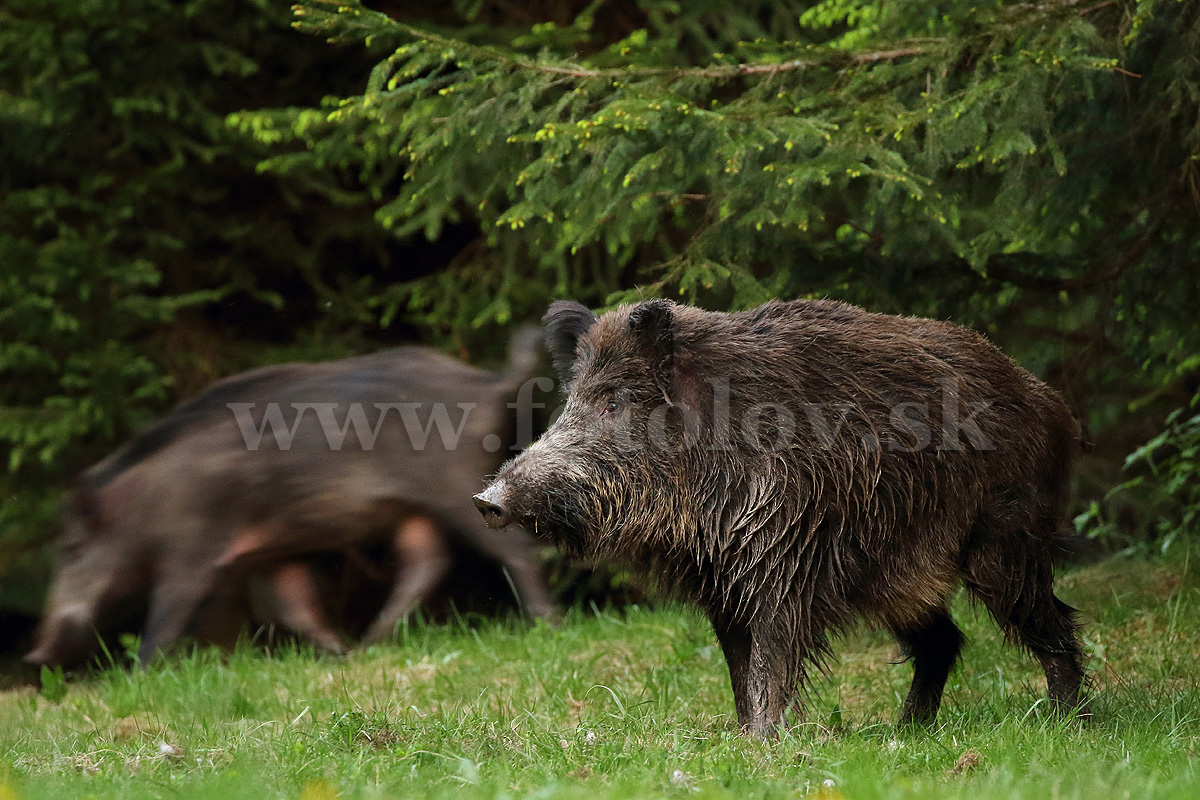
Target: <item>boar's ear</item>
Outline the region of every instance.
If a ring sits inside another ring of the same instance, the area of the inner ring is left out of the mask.
[[[564,389],[573,379],[573,368],[576,358],[576,349],[579,338],[585,334],[597,320],[596,316],[585,306],[575,301],[558,300],[552,303],[542,320],[544,326],[544,342],[551,355],[554,368]]]
[[[645,301],[631,311],[628,319],[629,329],[651,365],[652,376],[665,397],[669,402],[671,391],[674,347],[673,318],[673,302],[662,299]]]

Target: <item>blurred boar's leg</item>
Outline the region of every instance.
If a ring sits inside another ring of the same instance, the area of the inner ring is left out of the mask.
[[[346,651],[344,644],[334,631],[321,602],[320,592],[311,569],[301,562],[289,560],[252,571],[265,572],[270,588],[272,609],[279,624],[325,650],[340,654]],[[273,552],[277,552],[282,543],[298,537],[276,525],[268,523],[244,527],[237,532],[216,562],[217,568],[241,575],[246,565],[270,559]]]
[[[346,653],[344,645],[333,629],[324,611],[314,576],[308,566],[299,562],[287,562],[272,569],[269,578],[280,624],[300,635],[329,652],[340,654]]]
[[[443,514],[453,522],[452,530],[465,539],[472,548],[501,564],[511,582],[523,611],[532,617],[554,623],[558,620],[558,612],[550,598],[545,579],[537,559],[533,538],[522,529],[514,528],[503,531],[492,531],[483,523],[469,496],[462,498],[463,502],[442,509]]]
[[[161,556],[138,656],[140,664],[145,666],[157,650],[166,648],[188,631],[202,603],[212,597],[219,583],[242,578],[229,572],[244,559],[249,559],[268,548],[279,532],[279,526],[267,524],[241,527],[232,537],[212,528],[213,522],[196,514],[190,521],[193,530],[182,538],[169,553]],[[288,614],[287,602],[281,598],[279,604],[281,613]]]
[[[428,517],[414,516],[403,520],[394,533],[393,546],[398,562],[398,571],[392,591],[386,604],[364,638],[367,643],[380,641],[391,635],[397,623],[411,612],[439,585],[451,568],[452,560],[444,535]]]
[[[261,555],[265,551],[269,551],[274,544],[282,538],[281,533],[278,528],[264,524],[246,527],[239,530],[217,560],[216,565],[218,569],[227,569],[235,566],[242,562]]]
[[[144,667],[158,650],[167,647],[183,634],[191,622],[197,609],[213,590],[217,571],[215,564],[211,559],[189,559],[168,565],[160,576],[151,597],[150,608],[138,655],[139,664]]]
[[[226,550],[226,555],[216,561],[199,558],[186,569],[177,568],[166,571],[161,577],[152,595],[150,610],[139,653],[139,661],[145,666],[157,650],[167,647],[191,628],[201,604],[216,593],[221,566],[228,566],[226,559],[230,551]],[[267,574],[279,623],[322,648],[338,654],[346,652],[344,646],[333,630],[323,610],[315,580],[309,568],[300,562],[288,561],[269,568]]]

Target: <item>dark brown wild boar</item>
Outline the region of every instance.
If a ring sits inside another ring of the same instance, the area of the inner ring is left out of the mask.
[[[539,440],[505,466],[475,504],[495,528],[516,521],[576,556],[618,561],[693,600],[708,614],[727,659],[740,725],[753,734],[769,735],[830,650],[829,637],[860,618],[890,630],[914,662],[915,676],[900,717],[903,723],[933,723],[948,674],[958,658],[962,637],[948,613],[948,601],[960,581],[990,611],[1007,636],[1037,657],[1046,674],[1050,699],[1063,710],[1078,707],[1084,673],[1073,610],[1054,595],[1052,583],[1061,502],[1079,437],[1077,425],[1060,397],[973,331],[945,322],[877,314],[833,301],[775,302],[741,313],[714,313],[654,299],[597,317],[577,302],[555,302],[545,317],[545,339],[568,396],[563,414]]]
[[[141,644],[142,661],[185,631],[199,604],[223,582],[257,571],[272,575],[275,592],[300,629],[319,638],[329,626],[313,616],[311,575],[287,565],[295,556],[320,551],[342,551],[378,536],[391,538],[401,563],[392,593],[368,637],[381,638],[443,578],[450,565],[439,530],[452,540],[498,561],[509,573],[526,611],[538,617],[554,614],[527,533],[499,536],[485,528],[469,500],[502,460],[501,443],[508,426],[507,398],[530,373],[536,360],[536,330],[515,335],[508,373],[499,374],[473,368],[425,348],[408,347],[326,363],[279,365],[224,379],[184,404],[83,474],[65,506],[62,548],[32,663],[60,663],[77,659],[93,643],[105,609],[128,594],[150,591],[149,612]]]

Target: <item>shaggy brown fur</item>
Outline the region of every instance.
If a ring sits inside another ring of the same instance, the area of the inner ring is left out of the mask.
[[[932,723],[963,638],[947,612],[947,601],[960,581],[989,609],[1005,633],[1041,660],[1053,703],[1066,709],[1078,706],[1083,670],[1072,611],[1053,594],[1053,560],[1065,483],[1079,438],[1077,425],[1060,397],[974,332],[950,323],[877,314],[832,301],[775,302],[741,313],[715,313],[656,300],[596,316],[578,303],[556,302],[545,317],[547,343],[569,395],[563,415],[544,436],[506,466],[476,502],[493,526],[518,521],[577,556],[618,561],[678,591],[707,611],[728,661],[740,724],[757,735],[770,733],[829,649],[829,637],[859,617],[890,630],[915,662],[915,675],[901,721]]]

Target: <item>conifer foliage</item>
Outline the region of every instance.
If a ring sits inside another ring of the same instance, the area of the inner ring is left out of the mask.
[[[1091,154],[1100,119],[1082,112],[1129,89],[1116,25],[1122,11],[1072,2],[971,7],[962,3],[829,1],[820,3],[740,4],[741,25],[705,18],[716,6],[666,13],[675,3],[645,4],[647,25],[610,44],[592,34],[607,3],[587,7],[568,28],[548,22],[498,45],[473,26],[438,34],[353,4],[318,0],[296,8],[300,27],[333,39],[386,41],[395,49],[374,71],[364,93],[313,111],[238,116],[238,122],[267,141],[290,135],[304,140],[324,164],[358,163],[367,175],[401,165],[404,181],[385,190],[378,218],[399,233],[421,230],[434,237],[447,220],[477,217],[507,269],[472,275],[484,284],[460,299],[478,322],[507,318],[513,296],[509,271],[539,280],[553,293],[581,291],[604,299],[629,284],[626,266],[644,266],[642,290],[682,291],[689,299],[724,290],[734,305],[745,306],[786,290],[829,291],[854,259],[914,263],[953,259],[984,276],[993,257],[1015,253],[1055,257],[1055,271],[1029,269],[1037,276],[1069,281],[1102,267],[1065,254],[1082,226],[1102,227],[1076,182],[1063,185],[1075,154]],[[786,40],[758,26],[763,15],[793,20]]]

